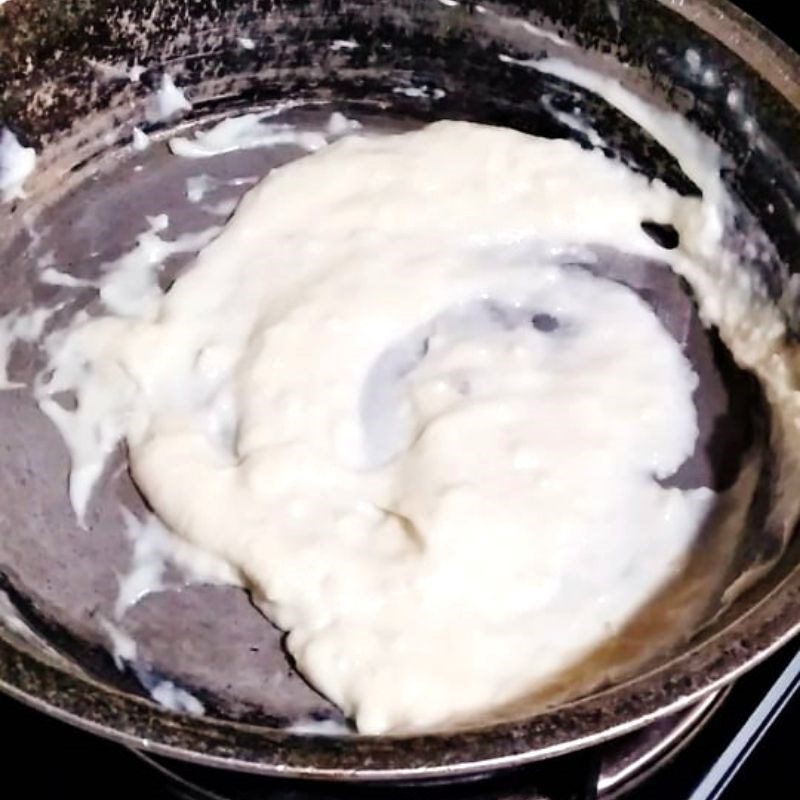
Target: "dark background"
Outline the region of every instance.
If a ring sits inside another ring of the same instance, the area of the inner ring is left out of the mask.
[[[87,800],[134,796],[149,800],[165,800],[170,796],[162,784],[121,747],[96,739],[32,712],[15,702],[0,696],[0,722],[4,730],[3,772],[0,795],[14,800],[23,796],[37,800],[78,797]],[[734,698],[695,742],[669,767],[639,789],[629,800],[686,800],[705,770],[722,750],[792,653],[785,651],[740,685]],[[794,764],[800,756],[800,699],[797,699],[784,713],[748,762],[732,786],[723,796],[723,800],[752,800],[760,796],[779,799],[800,796]],[[795,49],[800,49],[800,28],[793,19],[797,4],[789,0],[739,0],[739,5],[773,30]],[[276,797],[266,789],[263,800]]]
[[[793,34],[796,40],[797,25],[790,21],[790,12],[795,4],[788,0],[761,0],[757,2],[753,0],[740,0],[734,4],[746,11],[775,32],[782,36],[787,43],[792,44],[789,40]]]
[[[800,27],[795,21],[796,2],[792,0],[746,0],[739,0],[735,4],[749,13],[780,36],[786,42],[796,49],[800,49]]]

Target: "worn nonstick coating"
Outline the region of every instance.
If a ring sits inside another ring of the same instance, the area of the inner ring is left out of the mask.
[[[147,215],[169,210],[174,235],[213,221],[183,198],[184,178],[198,167],[168,155],[163,142],[138,155],[128,147],[134,123],[163,138],[168,129],[144,122],[145,102],[166,69],[188,92],[194,107],[180,125],[196,125],[232,111],[265,107],[298,96],[320,107],[292,113],[320,118],[336,108],[371,127],[405,128],[443,117],[502,124],[548,137],[573,135],[541,107],[542,94],[562,109],[582,108],[618,158],[684,193],[697,192],[665,150],[605,103],[556,79],[501,63],[501,52],[522,58],[553,51],[598,66],[662,105],[676,107],[721,143],[729,157],[725,177],[742,206],[729,235],[739,249],[765,231],[772,245],[759,248],[747,266],[762,275],[794,325],[790,278],[797,265],[797,221],[800,102],[797,57],[724,2],[633,0],[543,0],[490,6],[505,22],[468,3],[410,2],[136,2],[128,0],[54,4],[40,0],[12,0],[0,9],[0,119],[41,154],[27,199],[8,207],[0,233],[1,310],[66,301],[63,318],[92,301],[91,294],[44,286],[35,280],[36,267],[51,249],[61,268],[88,277],[129,247]],[[27,629],[0,629],[0,682],[9,692],[54,714],[139,748],[213,765],[262,773],[350,779],[431,778],[518,764],[591,744],[643,724],[732,679],[794,633],[800,623],[800,546],[787,525],[765,525],[766,514],[782,486],[779,463],[769,444],[770,420],[755,382],[737,370],[725,348],[699,325],[686,285],[655,266],[605,251],[596,269],[630,285],[648,299],[702,376],[696,399],[702,428],[697,453],[672,480],[679,486],[712,485],[722,492],[751,473],[756,485],[740,489],[748,512],[732,527],[712,526],[700,537],[691,567],[628,633],[636,646],[597,655],[616,679],[600,692],[590,675],[573,674],[584,696],[548,710],[533,702],[506,711],[504,720],[469,730],[403,739],[305,735],[285,729],[298,722],[341,717],[294,673],[280,648],[280,634],[255,611],[238,588],[196,586],[149,596],[124,619],[140,644],[140,660],[121,673],[112,663],[98,620],[111,613],[118,572],[126,569],[130,546],[122,533],[119,505],[143,509],[119,453],[90,512],[88,531],[77,526],[65,501],[66,453],[57,435],[24,392],[0,394],[0,583]],[[260,175],[298,153],[284,149],[254,151],[202,164],[202,170],[225,178]],[[208,712],[200,719],[169,713],[150,701],[142,682],[171,678],[201,698]],[[14,351],[13,376],[29,380],[41,363],[35,347]],[[540,24],[587,49],[566,50],[517,24],[521,18]],[[767,564],[770,573],[723,607],[723,590]],[[747,116],[727,102],[732,87],[742,92]],[[699,53],[705,69],[697,74],[684,56],[689,48]],[[147,68],[139,83],[125,73],[135,63]],[[420,97],[395,92],[403,87],[428,87]],[[358,41],[357,48],[330,47],[336,41]],[[164,274],[167,281],[183,264],[177,259]],[[241,47],[242,35],[256,42],[254,50]]]

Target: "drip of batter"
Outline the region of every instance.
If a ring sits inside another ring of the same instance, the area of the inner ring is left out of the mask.
[[[36,154],[34,149],[22,146],[12,131],[4,127],[0,132],[0,201],[7,202],[25,196],[23,185],[35,168]]]
[[[269,616],[289,633],[287,645],[306,677],[369,733],[421,731],[472,719],[540,688],[616,632],[679,571],[714,498],[709,490],[682,491],[661,485],[692,452],[697,431],[692,396],[697,380],[677,344],[638,295],[575,264],[591,257],[588,246],[607,246],[649,258],[663,253],[639,226],[643,218],[667,224],[698,211],[701,205],[577,145],[466,123],[442,122],[405,135],[349,138],[274,171],[246,196],[230,224],[144,318],[84,318],[49,341],[52,377],[39,388],[40,402],[52,413],[58,392],[75,392],[76,410],[58,409],[70,436],[74,481],[97,475],[117,440],[127,441],[133,476],[160,518],[179,535],[230,563],[244,578]]]

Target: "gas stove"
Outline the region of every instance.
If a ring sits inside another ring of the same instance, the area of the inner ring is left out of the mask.
[[[730,688],[706,697],[695,706],[644,729],[588,751],[519,770],[448,784],[406,787],[331,786],[236,775],[155,758],[100,739],[43,716],[0,694],[0,715],[6,732],[4,750],[4,787],[11,786],[33,798],[80,796],[88,800],[119,794],[157,800],[211,798],[237,800],[437,800],[709,800],[751,800],[764,790],[767,775],[778,797],[789,797],[795,774],[794,761],[800,723],[800,647],[793,642]],[[796,49],[800,49],[800,39],[789,3],[768,3],[740,0],[737,4],[774,30]]]

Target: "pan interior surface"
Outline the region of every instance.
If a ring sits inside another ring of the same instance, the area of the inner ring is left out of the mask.
[[[506,126],[547,138],[571,138],[589,148],[591,136],[573,122],[585,119],[610,156],[688,196],[698,191],[670,153],[618,109],[576,84],[508,62],[548,56],[570,59],[621,80],[659,106],[675,108],[720,143],[727,156],[725,180],[738,205],[729,238],[740,250],[759,242],[747,259],[794,328],[797,177],[796,109],[727,48],[658,2],[579,2],[477,7],[429,2],[399,3],[390,8],[366,3],[228,4],[222,10],[202,2],[156,6],[152,19],[134,4],[98,2],[57,19],[38,2],[14,0],[0,11],[1,71],[9,76],[0,94],[0,120],[38,155],[25,197],[12,200],[0,238],[4,284],[1,314],[47,307],[44,333],[97,306],[97,290],[111,269],[137,248],[157,247],[161,288],[168,288],[249,187],[275,167],[306,154],[301,138],[241,148],[200,159],[175,156],[169,140],[208,130],[226,116],[258,115],[263,127],[337,138],[350,124],[375,133],[410,131],[437,119],[458,119]],[[793,632],[798,618],[797,544],[771,511],[787,488],[775,445],[780,436],[757,380],[739,367],[715,331],[703,328],[689,285],[657,263],[604,250],[590,269],[632,287],[651,306],[691,362],[701,381],[695,396],[700,432],[695,453],[671,480],[682,489],[708,485],[726,499],[699,537],[689,567],[613,641],[577,666],[546,694],[505,710],[489,726],[402,741],[357,738],[340,712],[306,684],[286,658],[279,632],[254,608],[243,588],[187,574],[150,531],[153,551],[136,554],[135,539],[149,523],[149,511],[129,478],[123,450],[114,454],[81,527],[65,498],[69,459],[61,438],[24,389],[0,392],[2,441],[0,560],[3,684],[96,729],[135,743],[147,738],[174,756],[195,759],[204,751],[217,763],[255,771],[346,776],[354,767],[370,778],[478,769],[489,763],[537,758],[632,727],[722,681]],[[31,385],[44,364],[37,336],[17,336],[9,352],[8,379]],[[120,582],[137,558],[141,568],[159,570],[159,586],[119,615]],[[165,117],[165,75],[188,97],[188,105]],[[727,635],[747,612],[752,626],[745,637]]]

